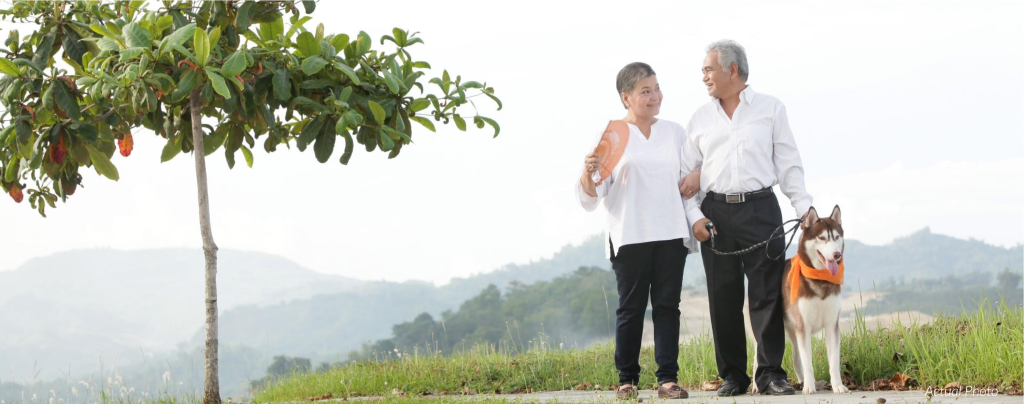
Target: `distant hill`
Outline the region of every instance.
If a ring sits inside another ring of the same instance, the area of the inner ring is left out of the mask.
[[[322,296],[269,307],[244,307],[225,312],[221,321],[221,340],[242,345],[258,346],[276,354],[309,357],[317,361],[343,360],[347,351],[360,348],[362,343],[389,338],[393,325],[414,320],[421,313],[427,312],[437,318],[443,311],[457,308],[461,303],[475,296],[490,283],[505,291],[513,281],[527,284],[539,281],[548,281],[573,272],[582,266],[609,269],[609,261],[604,257],[603,236],[593,236],[578,246],[566,246],[550,259],[514,266],[464,279],[455,279],[450,284],[439,287],[413,282],[401,284],[385,282],[369,284],[357,291]],[[872,289],[873,283],[897,279],[931,278],[979,271],[995,273],[1007,268],[1024,271],[1024,246],[1005,248],[989,245],[977,240],[964,240],[932,233],[926,228],[882,246],[867,245],[854,240],[846,240],[846,290]],[[690,254],[685,269],[684,282],[691,285],[700,283],[705,274],[699,254]],[[194,334],[193,343],[199,344],[202,333]],[[795,241],[789,256],[796,251]]]
[[[599,236],[594,236],[578,246],[567,245],[550,258],[522,265],[507,265],[497,270],[464,278],[455,278],[445,285],[437,287],[427,283],[414,281],[400,283],[388,282],[370,282],[353,291],[320,296],[267,307],[242,307],[225,311],[221,317],[220,341],[228,343],[258,347],[274,354],[312,357],[319,360],[340,360],[348,350],[359,348],[363,342],[389,337],[393,325],[411,319],[423,312],[438,314],[445,310],[453,309],[491,284],[505,289],[513,282],[530,283],[549,280],[571,273],[581,266],[609,267]],[[202,341],[203,333],[199,329],[190,341],[194,346]]]
[[[100,358],[107,367],[116,362],[122,367],[132,367],[146,357],[176,355],[169,350],[194,352],[201,340],[203,319],[203,259],[200,249],[127,251],[99,249],[67,252],[31,260],[15,270],[0,273],[0,382],[32,378],[33,369],[41,370],[38,380],[57,378],[68,365],[79,375],[99,370]],[[494,271],[454,280],[440,287],[423,282],[367,282],[316,273],[280,257],[262,253],[221,250],[219,264],[221,346],[234,348],[242,362],[221,364],[239,379],[223,381],[241,385],[246,378],[260,378],[272,355],[309,357],[316,363],[341,360],[364,343],[391,337],[393,325],[411,321],[424,311],[439,319],[445,310],[454,310],[493,283],[503,293],[514,287],[514,283],[530,284],[570,274],[582,267],[609,268],[601,236],[594,236],[581,244],[565,246],[550,258],[521,265],[508,265]],[[940,277],[980,271],[994,274],[1007,268],[1020,273],[1024,268],[1024,246],[1003,248],[931,233],[927,228],[879,247],[847,240],[847,288],[872,289],[874,281]],[[688,256],[684,283],[699,284],[704,275],[699,253]]]
[[[108,365],[124,354],[123,363],[139,357],[140,352],[168,351],[190,338],[204,322],[204,263],[201,249],[169,249],[130,251],[92,249],[65,252],[30,260],[15,270],[0,272],[0,373],[4,375],[30,376],[35,363],[42,379],[60,376],[57,368],[98,369],[101,352]],[[281,303],[322,293],[336,293],[360,288],[364,282],[343,277],[316,273],[280,257],[264,253],[221,250],[219,254],[219,301],[221,310],[242,306],[252,307]]]

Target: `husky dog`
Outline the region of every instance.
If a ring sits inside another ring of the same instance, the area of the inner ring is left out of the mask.
[[[839,320],[841,301],[841,285],[843,281],[843,267],[844,237],[839,206],[835,206],[829,217],[820,219],[814,207],[810,208],[801,225],[802,232],[796,256],[786,262],[783,268],[783,280],[782,289],[785,330],[793,348],[793,366],[798,381],[803,383],[803,394],[814,394],[816,390],[812,361],[811,339],[814,334],[824,329],[824,334],[832,388],[834,393],[848,393],[848,389],[843,385],[840,366],[840,343]],[[757,364],[755,359],[753,366],[756,375]],[[755,384],[753,390],[758,391]]]

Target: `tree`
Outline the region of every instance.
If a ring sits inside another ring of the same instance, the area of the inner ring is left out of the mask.
[[[85,1],[17,2],[0,12],[4,19],[36,24],[40,29],[22,39],[17,31],[10,31],[0,63],[0,103],[5,109],[0,117],[0,169],[3,173],[2,188],[19,204],[28,192],[30,205],[45,217],[45,209],[73,195],[84,178],[80,170],[84,166],[116,182],[120,174],[111,159],[116,149],[126,158],[133,152],[132,129],[145,128],[167,140],[159,158],[166,162],[180,153],[194,153],[200,222],[206,266],[206,318],[204,403],[219,403],[217,343],[216,245],[212,236],[205,157],[223,148],[228,166],[233,168],[238,151],[251,168],[256,140],[263,138],[263,149],[270,154],[282,146],[305,151],[309,146],[320,163],[330,160],[339,136],[345,143],[339,162],[347,165],[358,142],[369,152],[379,149],[393,158],[411,141],[413,121],[434,132],[434,122],[451,123],[466,131],[465,105],[475,107],[471,98],[482,94],[502,106],[487,85],[448,74],[421,82],[429,63],[413,59],[408,47],[424,42],[416,34],[397,28],[379,40],[394,50],[374,49],[370,35],[325,34],[322,23],[310,32],[305,26],[317,4],[313,1],[163,1],[156,10],[146,9],[144,1],[89,2]],[[495,120],[473,113],[475,127],[493,126],[495,137],[501,131]]]

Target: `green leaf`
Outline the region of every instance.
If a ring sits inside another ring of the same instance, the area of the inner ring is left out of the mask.
[[[237,9],[236,26],[239,32],[247,31],[252,22],[251,19],[251,14],[252,6],[257,3],[253,1],[246,1]]]
[[[380,141],[380,147],[381,151],[391,151],[394,147],[394,141],[387,134],[382,131],[378,131],[378,138]]]
[[[216,92],[220,95],[226,99],[230,99],[231,95],[224,78],[217,73],[210,71],[208,67],[206,71],[215,92]]]
[[[228,133],[228,126],[222,125],[210,135],[206,136],[203,141],[204,155],[209,156],[223,145]]]
[[[266,23],[260,23],[260,37],[265,41],[269,41],[271,40],[278,41],[280,37],[284,34],[283,18],[278,18],[272,22]]]
[[[168,41],[168,44],[173,45],[182,45],[188,40],[193,38],[196,30],[196,23],[192,23],[179,28],[165,38],[164,40]]]
[[[194,34],[193,45],[198,66],[205,66],[208,62],[210,51],[210,42],[207,33],[203,30],[196,30]]]
[[[273,90],[276,98],[281,101],[286,101],[291,98],[291,84],[287,70],[279,69],[274,72],[273,80]]]
[[[85,42],[81,42],[81,36],[69,25],[65,25],[63,31],[62,42],[65,55],[75,62],[80,66],[82,65],[84,56],[88,50]]]
[[[5,58],[0,58],[0,72],[1,72],[10,76],[21,77],[22,71],[13,63]]]
[[[402,132],[392,128],[389,126],[383,126],[382,129],[389,134],[392,134],[396,136],[409,142],[411,142],[411,138],[409,136]]]
[[[359,45],[358,51],[360,55],[366,54],[370,49],[372,44],[372,40],[369,35],[365,31],[361,31],[357,36],[357,42]]]
[[[386,113],[383,108],[377,103],[373,101],[368,101],[369,107],[374,118],[378,125],[383,125],[386,117]]]
[[[317,160],[321,163],[326,163],[333,152],[337,136],[335,132],[329,128],[323,128],[317,136],[314,146],[314,153]]]
[[[316,2],[311,0],[303,0],[302,3],[306,14],[310,14],[313,13],[316,7]]]
[[[337,125],[341,128],[336,127],[336,132],[339,133],[343,132],[346,128],[354,131],[363,120],[363,116],[354,110],[350,110],[343,114],[341,119],[339,120]]]
[[[436,132],[433,122],[426,118],[418,116],[410,116],[409,119],[417,122],[432,132]]]
[[[308,75],[312,75],[318,72],[325,66],[329,63],[320,56],[313,56],[309,57],[302,62],[301,68],[304,73]]]
[[[56,80],[53,84],[53,90],[54,100],[59,108],[67,113],[68,117],[74,120],[79,120],[81,116],[81,110],[76,97],[72,94],[67,84],[64,80]]]
[[[348,45],[349,41],[349,36],[345,34],[339,34],[332,37],[331,41],[331,45],[335,48],[336,51],[341,52]]]
[[[488,90],[482,90],[481,92],[488,97],[494,101],[498,106],[497,110],[500,111],[503,107],[501,102],[497,97],[493,95],[493,92]]]
[[[415,100],[410,103],[409,110],[413,112],[417,112],[425,109],[430,106],[430,101],[424,98],[420,98]]]
[[[210,44],[211,48],[217,46],[217,44],[220,38],[221,34],[221,30],[219,26],[214,28],[212,32],[209,34],[209,38],[208,43]]]
[[[121,50],[117,43],[113,40],[108,38],[103,38],[97,41],[97,45],[100,50],[109,51],[114,51]]]
[[[92,164],[98,173],[111,179],[117,181],[119,178],[118,172],[116,168],[104,153],[94,148],[90,145],[86,143],[85,147],[87,148]]]
[[[335,68],[343,72],[347,76],[348,76],[352,83],[356,85],[360,85],[360,81],[356,73],[352,68],[345,64],[340,62],[335,62],[334,64]]]
[[[32,64],[40,69],[45,68],[49,64],[51,56],[53,55],[53,46],[55,39],[56,31],[52,31],[43,36],[43,37],[36,49],[35,54],[32,59]]]
[[[293,106],[298,105],[304,105],[312,108],[318,111],[323,112],[327,112],[328,108],[323,105],[312,100],[306,97],[301,96],[297,96],[293,98],[291,105]]]
[[[120,57],[119,61],[125,61],[133,59],[138,58],[144,53],[145,48],[139,47],[134,47],[132,48],[124,49],[119,52]]]
[[[384,80],[386,85],[391,93],[396,94],[400,91],[400,85],[396,77],[388,72],[384,72]]]
[[[323,128],[324,124],[325,115],[320,115],[311,120],[304,126],[297,139],[297,145],[301,151],[304,151],[305,147],[318,136]]]
[[[243,145],[240,149],[241,149],[242,153],[249,168],[252,168],[253,162],[253,155],[249,148]]]
[[[318,89],[330,87],[334,85],[335,81],[330,80],[318,79],[312,80],[307,80],[299,84],[300,89]]]
[[[199,74],[194,71],[189,70],[182,75],[171,96],[172,102],[177,102],[187,97],[198,84],[199,80]]]
[[[246,51],[244,50],[238,50],[228,57],[221,68],[221,72],[224,76],[231,77],[238,75],[247,68],[247,63],[245,55]]]
[[[311,32],[303,32],[298,37],[296,41],[296,47],[301,51],[303,56],[309,57],[319,55],[321,50],[319,43]]]
[[[459,115],[457,114],[453,114],[453,119],[458,129],[462,131],[466,131],[466,123],[464,119]]]
[[[147,29],[143,28],[136,23],[132,22],[127,24],[123,27],[123,31],[125,38],[125,45],[130,48],[135,47],[151,48],[152,44],[152,41],[150,33]]]
[[[346,141],[344,151],[340,159],[340,164],[347,165],[350,159],[353,152],[354,146],[354,142],[350,133],[347,130],[338,132]]]
[[[490,118],[480,116],[475,117],[491,125],[495,130],[494,137],[497,137],[500,131],[500,127],[497,122]]]

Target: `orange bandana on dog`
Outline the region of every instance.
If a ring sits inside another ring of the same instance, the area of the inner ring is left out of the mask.
[[[790,291],[790,298],[791,304],[796,302],[798,295],[798,291],[801,283],[800,279],[801,275],[807,278],[825,281],[842,286],[844,277],[844,265],[841,260],[838,264],[838,270],[835,276],[832,276],[830,272],[826,269],[817,269],[808,265],[802,261],[798,254],[791,259],[791,267],[788,280]]]

